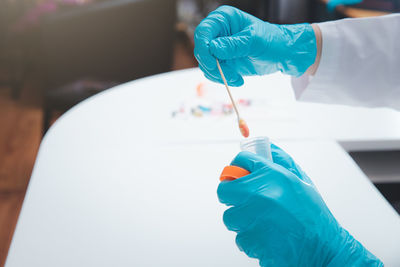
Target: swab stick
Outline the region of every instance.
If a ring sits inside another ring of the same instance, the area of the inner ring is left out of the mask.
[[[229,96],[233,107],[237,116],[239,127],[241,133],[246,139],[249,135],[249,129],[245,121],[240,117],[238,109],[234,100],[231,93],[230,89],[228,85],[225,77],[219,62],[218,59],[216,59],[217,65],[218,68],[223,81]]]

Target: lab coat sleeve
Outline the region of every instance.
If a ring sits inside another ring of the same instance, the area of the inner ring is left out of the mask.
[[[373,107],[389,107],[400,110],[400,14],[358,19],[346,19],[318,24],[322,33],[322,50],[320,62],[317,72],[313,77],[306,74],[298,78],[292,78],[292,84],[297,99],[303,101]]]

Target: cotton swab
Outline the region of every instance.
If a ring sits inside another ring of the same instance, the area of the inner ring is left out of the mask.
[[[234,100],[231,93],[230,89],[228,85],[225,77],[221,67],[218,59],[216,59],[217,66],[219,70],[220,74],[225,86],[231,101],[234,109],[237,116],[239,127],[241,133],[246,139],[249,135],[249,129],[245,121],[240,117],[238,109]]]

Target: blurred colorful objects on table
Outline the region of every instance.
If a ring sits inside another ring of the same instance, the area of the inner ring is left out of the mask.
[[[179,104],[178,108],[174,109],[171,114],[173,118],[180,117],[186,118],[191,117],[196,117],[196,118],[209,116],[212,117],[216,117],[227,116],[233,114],[234,110],[232,105],[229,101],[229,99],[222,100],[207,92],[207,88],[205,83],[201,81],[195,88],[195,95],[191,98],[186,100]],[[248,99],[238,99],[236,103],[238,106],[247,107],[251,106],[252,101]]]

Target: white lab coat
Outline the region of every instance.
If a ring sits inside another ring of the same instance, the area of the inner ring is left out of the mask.
[[[313,77],[306,75],[291,80],[297,100],[304,101],[374,107],[389,107],[400,110],[400,14],[358,19],[346,19],[318,24],[322,33],[322,52],[319,66],[317,72]]]

